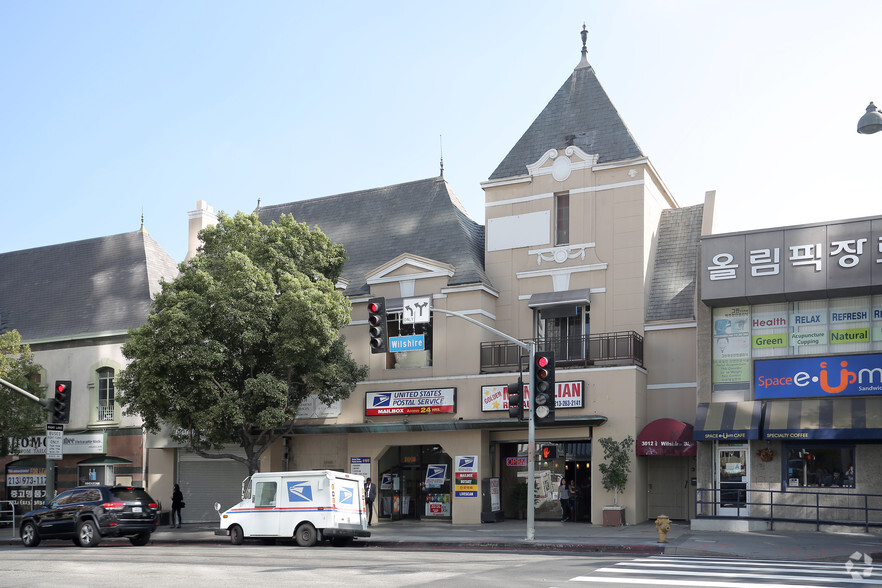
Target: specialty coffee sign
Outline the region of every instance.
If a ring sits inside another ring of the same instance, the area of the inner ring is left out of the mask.
[[[442,388],[440,389],[428,389],[384,392],[367,392],[365,416],[399,415],[406,414],[422,414],[455,413],[455,388]]]

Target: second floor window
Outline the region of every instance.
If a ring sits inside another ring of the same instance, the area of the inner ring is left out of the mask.
[[[565,245],[570,243],[569,226],[569,193],[559,193],[554,195],[555,207],[555,211],[554,215],[555,221],[555,245]]]
[[[114,388],[114,379],[115,373],[113,368],[107,367],[98,369],[98,421],[114,421],[114,399],[115,395]]]

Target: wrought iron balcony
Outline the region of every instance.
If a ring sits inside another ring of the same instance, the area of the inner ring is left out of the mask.
[[[115,404],[113,400],[99,400],[97,411],[97,422],[105,422],[114,421]]]
[[[553,351],[555,355],[555,364],[558,369],[631,365],[643,366],[644,349],[642,335],[632,331],[621,332],[594,334],[580,337],[528,339],[523,342],[535,342],[537,351]],[[519,357],[524,353],[522,348],[508,341],[481,342],[481,373],[517,371],[519,367]]]

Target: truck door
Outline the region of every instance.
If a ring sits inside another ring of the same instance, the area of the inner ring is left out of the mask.
[[[278,536],[280,521],[279,498],[278,494],[281,487],[280,478],[261,478],[253,482],[252,492],[254,507],[251,524],[247,525],[246,532],[247,536]]]

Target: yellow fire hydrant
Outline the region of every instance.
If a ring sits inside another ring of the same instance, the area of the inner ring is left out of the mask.
[[[667,515],[659,515],[656,520],[655,524],[657,528],[659,538],[658,539],[659,543],[667,543],[667,535],[671,528],[670,520]]]

